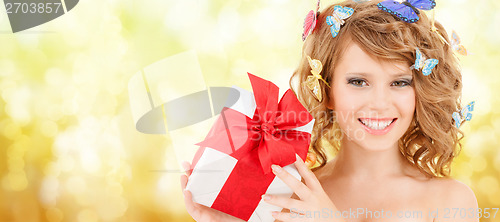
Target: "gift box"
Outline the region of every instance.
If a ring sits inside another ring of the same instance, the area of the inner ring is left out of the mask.
[[[306,159],[311,133],[314,123],[314,119],[300,103],[292,91],[288,89],[279,101],[279,88],[272,83],[249,73],[253,93],[237,87],[233,87],[233,100],[223,108],[208,134],[202,142],[198,143],[200,147],[194,157],[192,164],[193,170],[186,188],[192,192],[193,201],[247,221],[275,221],[271,215],[271,211],[281,211],[281,208],[264,202],[261,198],[264,193],[289,197],[294,193],[287,185],[272,173],[271,165],[275,164],[280,166],[301,181],[301,177],[294,166],[297,156]]]

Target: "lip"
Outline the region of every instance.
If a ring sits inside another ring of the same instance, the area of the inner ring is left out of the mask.
[[[393,127],[398,119],[396,118],[359,118],[358,121],[363,127],[367,132],[373,135],[383,135],[388,133]],[[368,127],[361,122],[361,119],[375,121],[392,121],[386,128],[379,130],[372,129]]]

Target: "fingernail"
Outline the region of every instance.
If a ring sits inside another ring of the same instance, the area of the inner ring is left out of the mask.
[[[264,201],[268,201],[272,198],[268,195],[264,194],[263,196],[262,194],[262,198]]]
[[[280,166],[276,165],[272,165],[271,167],[274,173],[277,174],[275,173],[279,173],[283,170],[282,169]]]
[[[278,212],[276,211],[272,211],[272,216],[274,217],[278,215]]]
[[[299,161],[299,160],[303,162],[304,162],[300,156],[296,155],[296,160]]]

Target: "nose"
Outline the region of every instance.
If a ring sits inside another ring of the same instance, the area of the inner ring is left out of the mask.
[[[369,96],[369,106],[371,110],[376,111],[377,111],[377,113],[381,114],[381,111],[385,111],[385,110],[389,109],[390,103],[391,105],[392,97],[391,92],[389,87],[385,87],[385,86],[380,85],[371,89],[372,89]]]

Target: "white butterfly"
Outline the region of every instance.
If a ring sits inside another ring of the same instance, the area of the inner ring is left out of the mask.
[[[343,20],[349,17],[353,14],[354,10],[354,9],[347,7],[340,6],[336,5],[335,7],[334,5],[334,11],[332,15],[333,16],[327,16],[326,19],[326,23],[331,26],[331,31],[332,37],[336,37],[340,30],[341,25],[342,25],[346,22]]]
[[[454,112],[452,115],[452,117],[455,123],[455,125],[458,129],[460,127],[462,123],[466,121],[470,121],[472,117],[472,113],[471,113],[474,109],[475,101],[473,101],[471,102],[460,110],[460,112]]]
[[[438,64],[439,60],[435,59],[426,59],[417,47],[416,52],[416,57],[415,64],[410,67],[412,69],[420,70],[421,69],[424,76],[428,76],[432,71],[433,68]]]

